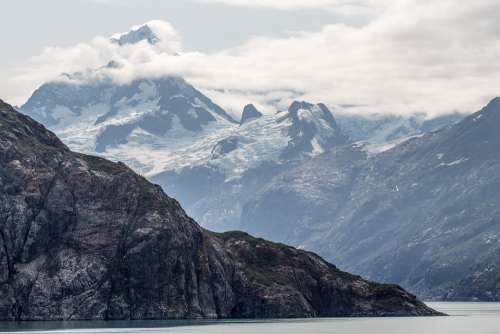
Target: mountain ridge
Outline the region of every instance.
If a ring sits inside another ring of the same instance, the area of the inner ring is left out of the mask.
[[[498,263],[494,256],[499,248],[500,222],[496,204],[499,200],[498,185],[500,178],[497,171],[500,164],[498,128],[500,124],[500,105],[496,99],[480,111],[451,126],[413,138],[376,155],[367,154],[363,146],[353,145],[333,150],[275,178],[243,208],[241,228],[260,236],[312,249],[338,264],[342,268],[382,281],[395,281],[424,298],[455,300],[499,300],[500,287],[495,285]],[[464,283],[473,281],[483,284],[481,289]]]

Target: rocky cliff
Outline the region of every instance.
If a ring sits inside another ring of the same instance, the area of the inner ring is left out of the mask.
[[[0,101],[0,320],[127,319],[229,318],[272,317],[431,315],[438,314],[397,286],[376,284],[341,271],[314,254],[255,238],[240,232],[217,234],[204,230],[188,217],[176,201],[164,194],[160,187],[150,183],[123,164],[72,152],[53,134],[39,124]]]

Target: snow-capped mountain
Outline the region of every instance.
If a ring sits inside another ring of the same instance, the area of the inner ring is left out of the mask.
[[[341,132],[330,111],[323,105],[314,105],[303,102],[295,102],[288,111],[264,116],[252,104],[245,107],[240,123],[236,121],[220,107],[199,91],[179,77],[166,77],[158,79],[139,79],[127,84],[118,84],[106,77],[105,70],[109,68],[119,68],[120,64],[111,61],[107,66],[84,73],[64,74],[60,80],[43,84],[20,109],[58,134],[72,149],[82,152],[100,154],[109,158],[125,162],[149,177],[164,172],[202,165],[216,166],[229,179],[240,176],[247,170],[255,167],[266,161],[278,161],[311,157],[347,140]],[[142,39],[154,43],[153,33],[146,25],[129,33],[114,38],[121,43],[132,43]]]
[[[300,160],[307,159],[347,140],[340,130],[329,110],[323,105],[314,105],[303,102],[295,102],[288,111],[265,115],[260,112],[252,105],[245,107],[240,122],[236,121],[223,109],[181,78],[170,76],[152,79],[137,79],[128,83],[118,83],[110,75],[110,70],[119,72],[123,65],[117,61],[111,61],[103,67],[70,74],[62,74],[57,80],[41,85],[20,109],[55,132],[69,146],[76,151],[99,154],[108,158],[125,162],[145,175],[152,177],[165,172],[179,171],[197,166],[209,166],[224,174],[224,181],[242,177],[245,172],[269,161],[282,164],[294,159]],[[111,37],[111,42],[126,47],[143,42],[150,44],[161,43],[154,29],[161,29],[154,22],[133,28],[128,32]]]
[[[22,111],[44,124],[59,135],[62,140],[73,149],[81,152],[98,154],[111,159],[124,162],[163,186],[169,194],[179,199],[192,216],[218,230],[238,226],[241,207],[248,196],[276,174],[348,141],[331,113],[325,105],[316,105],[305,102],[294,102],[288,110],[265,115],[252,106],[246,106],[240,122],[235,121],[231,116],[199,91],[180,78],[171,77],[136,80],[129,84],[119,85],[109,81],[82,81],[86,74],[65,75],[65,81],[43,84],[22,107]]]
[[[130,31],[126,33],[116,35],[111,37],[111,41],[121,46],[129,44],[134,44],[138,43],[142,41],[146,41],[150,44],[155,44],[160,41],[159,37],[156,35],[148,24],[147,24],[134,28]]]
[[[288,110],[255,118],[238,125],[233,125],[218,129],[175,151],[168,151],[169,160],[164,172],[152,176],[152,180],[163,186],[167,192],[180,200],[190,213],[205,226],[218,230],[235,229],[239,224],[240,212],[247,199],[274,176],[316,156],[336,145],[344,145],[348,138],[342,133],[330,111],[323,105],[315,105],[304,102],[294,102]]]
[[[119,85],[109,82],[82,82],[70,78],[64,82],[53,82],[42,85],[20,109],[57,133],[69,146],[78,151],[90,153],[96,152],[117,159],[122,159],[143,171],[153,171],[156,166],[148,164],[149,154],[142,156],[130,151],[130,155],[124,152],[143,145],[145,151],[149,148],[160,155],[165,146],[174,149],[173,140],[178,143],[185,139],[191,139],[219,127],[230,127],[237,124],[225,111],[200,92],[180,78],[172,77],[151,80],[143,79],[124,85]]]

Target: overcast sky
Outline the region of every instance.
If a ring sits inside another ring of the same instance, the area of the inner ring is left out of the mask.
[[[135,78],[170,74],[181,75],[225,107],[236,110],[249,101],[265,106],[270,100],[300,98],[316,102],[323,101],[333,106],[354,105],[353,112],[407,113],[422,112],[437,114],[455,111],[471,112],[478,109],[491,98],[500,94],[500,21],[497,16],[500,11],[500,0],[457,1],[453,0],[179,0],[172,1],[148,0],[15,0],[2,2],[0,69],[0,98],[16,104],[22,104],[37,86],[61,73],[98,67],[115,58],[125,65],[120,73],[113,73],[117,82],[123,83]],[[173,41],[164,49],[119,50],[107,44],[107,37],[153,19],[162,21],[168,32],[162,37]],[[171,56],[172,47],[180,56]]]

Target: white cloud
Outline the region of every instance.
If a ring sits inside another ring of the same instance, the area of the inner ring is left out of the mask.
[[[115,4],[120,2],[120,0],[86,0],[92,3],[108,5],[111,4]]]
[[[355,21],[364,20],[369,17],[373,16],[380,12],[386,5],[389,0],[191,0],[199,3],[216,4],[234,7],[268,9],[286,11],[296,11],[307,10],[326,11],[335,13],[338,17],[342,17],[347,20],[351,19]]]
[[[368,0],[198,0],[199,2],[216,3],[233,6],[250,7],[270,8],[284,10],[309,9],[313,8],[320,9],[329,9],[347,6],[354,7],[365,6],[372,1]]]
[[[473,2],[460,2],[449,0],[398,0],[387,5],[363,27],[355,27],[339,24],[326,25],[321,31],[296,33],[284,38],[253,38],[239,47],[209,54],[196,52],[182,52],[180,39],[171,26],[164,24],[165,30],[159,33],[164,41],[161,45],[153,46],[145,44],[121,47],[109,42],[108,38],[98,37],[89,43],[83,43],[71,48],[48,48],[14,79],[20,87],[32,89],[46,80],[53,79],[60,73],[99,67],[111,60],[117,60],[124,66],[119,69],[109,69],[104,72],[119,82],[126,82],[138,77],[154,77],[170,74],[181,75],[206,92],[222,105],[234,110],[249,102],[255,102],[264,107],[271,101],[280,101],[283,106],[293,97],[316,101],[323,101],[331,105],[352,104],[360,106],[348,110],[355,112],[405,113],[424,112],[435,114],[457,111],[474,111],[490,98],[497,95],[500,84],[500,22],[495,15],[500,9],[500,2],[492,0],[477,0]],[[333,4],[339,1],[325,1]]]

